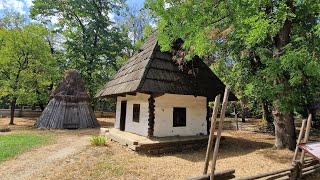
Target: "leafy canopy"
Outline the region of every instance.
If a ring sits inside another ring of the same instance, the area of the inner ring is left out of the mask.
[[[111,74],[118,68],[117,60],[123,55],[123,48],[129,45],[129,42],[126,35],[116,27],[110,18],[110,14],[114,13],[118,13],[124,2],[123,0],[79,0],[75,1],[55,0],[34,0],[30,11],[32,18],[40,20],[45,24],[54,16],[60,20],[56,26],[64,37],[65,39],[64,45],[66,50],[65,55],[67,67],[77,69],[81,74],[85,81],[88,90],[91,97],[93,97],[100,85],[101,87],[107,78],[108,80]]]
[[[39,24],[30,24],[26,25],[19,23],[14,25],[6,24],[4,28],[0,28],[0,75],[0,98],[8,98],[11,100],[16,99],[18,103],[30,104],[43,103],[47,102],[48,88],[55,76],[56,66],[55,62],[50,53],[49,47],[44,37],[48,32],[46,28]],[[10,22],[20,22],[13,18]],[[20,15],[10,16],[11,17],[19,17],[21,19]],[[5,18],[2,22],[6,22]]]
[[[286,1],[255,0],[153,0],[147,0],[146,4],[151,10],[154,16],[159,17],[158,25],[159,29],[159,43],[163,50],[169,50],[175,39],[182,38],[184,42],[183,48],[187,50],[189,58],[196,54],[204,58],[213,58],[220,63],[215,63],[214,66],[222,66],[213,68],[222,74],[223,66],[230,67],[228,72],[223,72],[229,74],[226,81],[236,89],[243,89],[241,94],[252,95],[259,98],[268,98],[274,103],[280,105],[282,109],[290,110],[304,106],[314,100],[319,91],[320,67],[319,60],[320,48],[320,23],[319,19],[320,1],[316,0],[301,1],[297,0],[293,2],[295,11],[291,11]],[[290,42],[282,49],[280,56],[275,56],[274,48],[276,43],[276,37],[287,19],[292,20],[292,29],[290,33]],[[240,83],[245,84],[245,88],[239,88],[235,88]],[[274,83],[278,79],[287,79],[281,83]]]

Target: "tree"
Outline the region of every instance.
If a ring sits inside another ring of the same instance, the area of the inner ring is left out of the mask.
[[[33,5],[30,10],[32,18],[41,20],[45,25],[49,18],[55,16],[59,21],[57,25],[56,25],[65,39],[65,56],[68,69],[69,68],[77,69],[81,74],[85,82],[91,98],[93,98],[98,88],[104,84],[106,79],[109,79],[113,72],[118,69],[117,59],[123,55],[123,49],[130,44],[126,35],[116,27],[110,18],[109,15],[113,13],[118,13],[123,4],[123,0],[80,0],[76,1],[54,0],[35,0]]]
[[[242,1],[232,0],[228,1],[222,0],[188,0],[184,1],[176,0],[147,0],[147,5],[160,20],[158,21],[159,33],[159,43],[163,50],[168,50],[175,39],[180,38],[184,40],[184,48],[188,53],[187,58],[197,54],[202,57],[207,55],[218,54],[220,59],[224,61],[231,59],[243,69],[249,69],[251,74],[246,88],[251,88],[252,92],[261,92],[261,94],[255,93],[259,98],[268,97],[272,103],[276,142],[276,147],[294,149],[296,137],[293,114],[295,110],[304,108],[315,98],[319,91],[320,68],[319,61],[320,30],[319,17],[320,7],[319,0],[301,1],[286,0],[282,1],[263,0],[259,1],[246,0]]]
[[[43,37],[47,32],[46,28],[38,24],[30,24],[26,25],[23,23],[18,23],[13,26],[9,25],[0,29],[0,75],[0,98],[6,97],[11,103],[11,115],[10,124],[14,124],[14,115],[16,104],[24,103],[29,103],[29,104],[42,102],[47,100],[47,94],[48,96],[47,88],[50,83],[50,79],[55,75],[55,62],[50,54],[49,47]],[[6,22],[7,17],[12,20],[7,22],[18,22],[15,18],[11,19],[13,17],[23,18],[19,14],[14,16],[8,16],[3,19],[2,22]]]
[[[141,45],[142,45],[144,41],[150,34],[153,30],[152,26],[150,24],[153,22],[148,10],[149,9],[143,8],[144,7],[140,8],[134,5],[130,5],[132,6],[127,6],[123,11],[120,16],[119,16],[114,19],[118,22],[117,25],[122,31],[127,33],[128,37],[131,41],[131,46],[126,49],[128,56],[132,56],[134,52],[136,52]]]

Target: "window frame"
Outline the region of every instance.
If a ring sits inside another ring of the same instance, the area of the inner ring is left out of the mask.
[[[187,125],[187,108],[185,107],[173,107],[173,127],[186,127]],[[177,117],[178,116],[183,116],[181,117],[179,118],[181,119],[176,119]],[[182,114],[178,115],[176,114],[179,113],[185,113],[181,115]],[[180,122],[182,117],[182,119],[185,119],[181,122]]]
[[[140,122],[140,118],[141,110],[140,106],[141,108],[140,104],[133,104],[132,111],[132,121],[138,123]]]

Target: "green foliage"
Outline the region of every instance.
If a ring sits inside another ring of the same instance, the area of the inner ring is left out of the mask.
[[[184,41],[184,47],[191,57],[195,54],[205,57],[212,56],[214,61],[213,70],[225,83],[229,84],[240,99],[244,98],[250,101],[260,101],[267,100],[280,106],[282,110],[289,111],[300,109],[305,107],[313,101],[319,99],[320,85],[320,51],[319,20],[320,0],[302,1],[294,1],[295,12],[283,1],[275,1],[265,0],[259,1],[247,0],[243,1],[197,0],[180,1],[176,0],[147,0],[146,4],[151,10],[154,16],[158,17],[159,43],[163,50],[170,50],[172,41],[181,37]],[[275,51],[275,46],[277,37],[286,20],[292,20],[292,25],[289,42],[282,49],[279,57]]]
[[[6,160],[6,159],[14,156],[32,148],[48,143],[52,136],[48,135],[43,135],[32,133],[14,133],[6,135],[1,135],[0,138],[0,162]]]
[[[106,144],[106,139],[105,135],[96,135],[98,136],[94,136],[91,138],[90,139],[91,144],[95,146],[105,146]]]
[[[27,104],[46,103],[48,98],[48,87],[56,77],[56,64],[50,52],[48,44],[45,40],[44,37],[48,32],[46,28],[39,24],[35,24],[31,23],[26,25],[22,23],[14,23],[14,26],[10,24],[4,26],[8,28],[4,28],[0,29],[1,44],[0,45],[0,88],[0,97],[1,99],[5,97],[12,101],[14,99],[19,103]],[[4,19],[8,19],[13,17],[18,19],[7,20],[10,22],[18,22],[24,18],[17,15],[6,16]]]
[[[66,67],[76,69],[79,71],[84,79],[86,86],[90,96],[93,97],[97,91],[113,73],[113,72],[119,68],[117,61],[119,58],[123,58],[123,50],[130,45],[126,34],[116,27],[108,15],[112,13],[119,14],[119,11],[123,5],[123,0],[90,1],[88,0],[68,1],[60,0],[35,0],[30,10],[32,19],[33,18],[40,20],[46,25],[52,16],[58,17],[59,22],[56,26],[64,37],[66,41],[64,42],[65,50]]]

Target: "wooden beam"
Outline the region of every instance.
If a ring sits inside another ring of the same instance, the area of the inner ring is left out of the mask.
[[[308,141],[311,128],[312,115],[310,112],[308,118],[307,123],[305,135],[303,141],[303,143],[307,143]],[[305,152],[306,151],[302,150],[300,160],[301,167],[305,166],[304,165],[304,162]],[[299,175],[299,179],[302,175],[302,171],[300,171]]]
[[[132,93],[128,93],[128,95],[132,96],[136,96],[137,93],[135,92],[130,92]]]
[[[252,176],[250,176],[238,179],[239,180],[253,180],[262,178],[278,174],[280,174],[284,173],[288,171],[288,172],[292,170],[293,169],[295,168],[292,165],[291,167],[278,170],[269,172],[268,173],[264,173]]]
[[[298,153],[299,147],[298,145],[301,143],[302,136],[305,128],[306,122],[306,120],[303,120],[302,123],[300,130],[299,136],[296,144],[296,147],[293,158],[293,164],[296,159]]]
[[[220,105],[220,99],[221,95],[220,94],[216,96],[214,104],[214,107],[211,119],[211,125],[210,132],[209,136],[207,149],[206,153],[205,162],[203,173],[204,175],[207,174],[208,167],[210,156],[212,152],[212,147],[214,138],[214,134],[216,122],[218,112]]]
[[[211,174],[214,174],[215,170],[216,163],[217,157],[218,152],[220,143],[222,130],[223,128],[223,124],[225,116],[225,114],[227,106],[228,99],[230,91],[229,91],[228,87],[226,87],[223,99],[222,108],[220,116],[219,126],[216,139],[214,150],[212,158],[212,161]],[[214,176],[212,176],[211,175],[210,180],[214,180]]]
[[[222,179],[231,179],[235,177],[234,175],[235,171],[235,169],[226,169],[228,170],[220,171],[214,174],[215,179],[219,180]],[[196,177],[189,179],[187,180],[209,180],[211,175],[209,174],[205,174],[207,175],[204,175]]]
[[[154,98],[160,97],[164,95],[164,93],[155,93],[157,94],[153,94]]]

